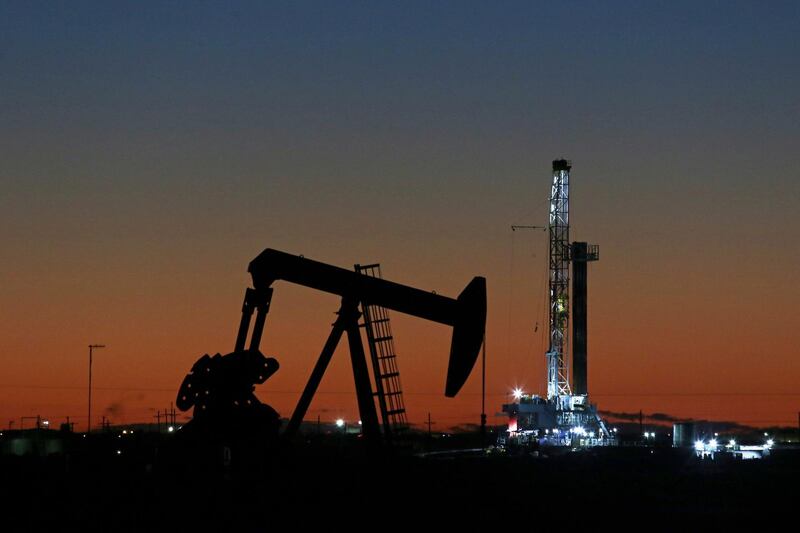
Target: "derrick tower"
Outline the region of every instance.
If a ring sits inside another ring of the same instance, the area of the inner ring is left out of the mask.
[[[569,239],[569,181],[571,165],[566,159],[553,160],[553,175],[550,199],[549,224],[549,345],[547,353],[547,400],[571,395],[568,359],[569,292],[569,280],[571,253],[571,247]]]
[[[500,445],[606,446],[617,444],[616,435],[609,431],[594,405],[589,402],[587,372],[587,324],[587,263],[599,260],[599,246],[583,242],[570,242],[570,223],[569,216],[571,163],[563,158],[553,161],[548,230],[549,234],[548,268],[549,272],[549,341],[546,356],[547,386],[546,397],[530,394],[518,388],[513,391],[514,402],[503,405],[503,411],[509,415],[508,432],[497,439]],[[512,229],[524,227],[545,229],[539,226],[512,226]]]

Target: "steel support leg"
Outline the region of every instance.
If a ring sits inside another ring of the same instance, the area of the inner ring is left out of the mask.
[[[242,307],[242,314],[235,344],[234,350],[235,352],[242,351],[244,348],[254,307],[250,304],[251,296],[255,290],[247,287]]]
[[[355,307],[356,312],[353,319],[347,322],[347,329],[351,360],[362,426],[363,435],[372,442],[377,441],[380,437],[380,429],[365,353],[363,347],[358,321],[359,314]]]
[[[273,291],[272,287],[259,292],[258,298],[256,302],[256,317],[251,337],[249,350],[258,350],[263,332],[266,316],[269,311]]]
[[[254,326],[251,341],[250,349],[258,349],[263,331],[267,312],[268,313],[273,291],[273,288],[261,289],[246,288],[242,309],[242,315],[235,345],[234,351],[237,352],[244,350],[253,311],[257,310],[256,322]]]
[[[315,366],[284,433],[285,436],[291,438],[297,431],[307,411],[313,397],[329,364],[335,350],[346,328],[345,323],[348,318],[343,304],[338,313],[338,318],[334,323],[332,329]]]

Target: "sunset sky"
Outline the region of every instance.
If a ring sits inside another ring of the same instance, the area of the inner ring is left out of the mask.
[[[0,2],[0,428],[25,415],[86,424],[88,343],[108,344],[95,355],[93,425],[105,414],[115,422],[147,421],[173,401],[182,379],[199,355],[232,351],[251,259],[269,247],[349,268],[355,263],[380,262],[385,278],[455,297],[475,274],[488,278],[487,409],[492,424],[513,386],[544,393],[546,233],[510,231],[510,224],[546,224],[552,159],[572,159],[572,239],[600,244],[601,260],[589,266],[589,393],[601,410],[653,412],[758,425],[796,425],[800,402],[800,206],[800,2],[190,2],[184,3]],[[335,319],[337,297],[278,282],[261,349],[281,362],[281,370],[257,391],[260,398],[288,417]],[[438,428],[480,421],[480,372],[475,372],[457,399],[443,396],[450,329],[394,313],[392,320],[410,422],[422,424],[429,411]],[[337,353],[308,417],[358,419],[349,360],[344,349]]]

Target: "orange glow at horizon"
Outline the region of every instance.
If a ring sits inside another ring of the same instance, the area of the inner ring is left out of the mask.
[[[4,340],[20,357],[5,362],[6,379],[0,386],[3,427],[22,416],[41,415],[57,424],[68,416],[78,427],[85,426],[86,401],[87,339],[108,344],[94,359],[93,426],[104,416],[114,423],[153,422],[157,411],[169,408],[182,378],[201,353],[230,352],[238,323],[240,300],[249,279],[240,273],[216,280],[217,285],[202,282],[199,273],[176,279],[177,286],[167,292],[171,302],[143,285],[123,299],[119,294],[86,294],[87,312],[70,312],[68,303],[56,301],[46,306],[35,305],[5,321]],[[690,303],[713,296],[695,290],[692,297],[678,291],[649,300],[633,298],[624,304],[614,297],[618,282],[609,279],[601,261],[590,268],[589,392],[593,402],[606,411],[665,413],[678,417],[736,421],[753,426],[792,425],[798,399],[794,389],[800,366],[790,359],[768,380],[753,369],[758,360],[743,340],[755,333],[749,317],[739,316],[732,304],[716,307],[720,320],[709,322]],[[496,289],[489,277],[490,308],[487,341],[487,410],[490,425],[506,422],[499,412],[517,384],[534,393],[544,393],[543,310],[536,310],[525,292],[542,294],[532,277],[525,271],[506,281],[521,286]],[[289,417],[328,333],[338,305],[337,298],[278,281],[262,344],[264,354],[278,358],[282,369],[256,391],[260,398]],[[443,394],[451,329],[392,312],[399,367],[410,422],[422,426],[430,413],[437,429],[480,422],[480,361],[458,398],[446,399]],[[337,351],[308,414],[308,420],[359,419],[349,361],[344,341]],[[440,277],[439,293],[456,295],[469,278],[466,268],[446,281]],[[628,273],[628,284],[638,291],[648,276]],[[774,337],[763,342],[763,350],[782,350],[781,337]],[[759,295],[741,295],[737,297],[757,302]],[[771,305],[782,305],[781,297],[771,298]],[[672,313],[682,318],[678,321],[667,319]],[[26,309],[25,301],[19,301],[17,309]],[[538,322],[540,326],[535,334],[530,326]],[[408,279],[386,278],[412,284]],[[696,345],[686,344],[695,335]],[[502,293],[512,296],[503,303]]]

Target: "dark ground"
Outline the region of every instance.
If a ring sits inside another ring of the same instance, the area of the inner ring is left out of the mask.
[[[469,531],[482,527],[531,530],[554,523],[567,531],[579,529],[661,530],[677,526],[692,532],[703,526],[757,526],[763,530],[783,517],[797,523],[800,450],[776,450],[767,460],[699,460],[688,451],[659,448],[623,447],[564,453],[546,458],[529,456],[441,456],[423,458],[406,454],[370,453],[359,439],[334,439],[323,443],[282,446],[261,462],[250,457],[245,465],[234,456],[226,468],[217,449],[187,449],[184,443],[142,436],[121,445],[111,438],[79,441],[66,453],[47,457],[0,456],[2,530],[86,529],[111,531],[152,530],[282,531],[319,525],[339,529],[375,529],[467,525]]]

